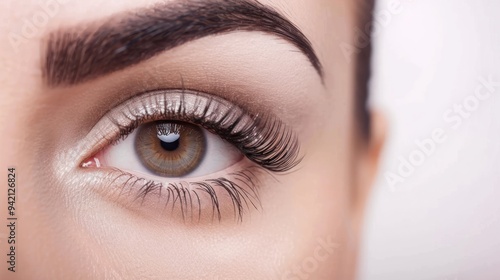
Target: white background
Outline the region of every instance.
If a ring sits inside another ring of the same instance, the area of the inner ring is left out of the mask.
[[[426,279],[462,280],[500,279],[500,85],[488,99],[479,102],[478,107],[456,128],[442,116],[456,104],[461,104],[473,96],[480,83],[479,78],[491,76],[494,81],[500,81],[500,0],[378,0],[375,16],[379,23],[374,39],[375,51],[372,87],[372,106],[383,109],[389,119],[390,129],[379,176],[368,209],[360,261],[359,280]],[[443,130],[446,137],[412,174],[403,178],[403,183],[390,184],[383,176],[389,172],[398,175],[399,157],[408,158],[418,147],[414,141],[431,137],[435,128]],[[402,2],[397,13],[389,12],[390,2]]]

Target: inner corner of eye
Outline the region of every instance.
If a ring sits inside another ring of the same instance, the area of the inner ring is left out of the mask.
[[[161,120],[142,124],[126,138],[118,143],[108,147],[101,153],[88,159],[82,163],[82,167],[114,167],[132,173],[137,173],[155,176],[174,178],[185,177],[197,177],[221,171],[235,164],[243,158],[243,154],[235,147],[216,135],[199,126],[185,122],[165,120]]]
[[[100,152],[87,158],[80,163],[80,167],[83,168],[98,168],[102,167],[102,160],[101,156],[102,152]]]
[[[96,157],[92,157],[85,159],[80,165],[81,168],[97,168],[101,167],[101,161]]]

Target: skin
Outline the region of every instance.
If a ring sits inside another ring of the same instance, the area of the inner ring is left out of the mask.
[[[236,32],[199,39],[158,55],[149,60],[123,70],[68,88],[47,88],[42,81],[41,56],[45,35],[61,26],[76,25],[156,3],[142,0],[108,1],[69,1],[28,39],[14,47],[6,39],[0,42],[0,148],[1,181],[7,181],[6,171],[11,165],[17,168],[17,189],[16,206],[18,221],[16,240],[16,273],[1,269],[0,278],[5,279],[353,279],[364,207],[375,172],[385,129],[377,114],[372,117],[372,133],[369,139],[361,137],[354,111],[354,63],[349,63],[338,46],[341,42],[354,43],[355,1],[307,1],[261,0],[263,4],[274,7],[288,17],[310,40],[324,68],[323,82],[305,58],[291,45],[273,36],[255,32]],[[87,144],[85,138],[99,119],[96,115],[116,100],[151,87],[173,88],[184,86],[206,92],[215,92],[221,97],[239,100],[242,104],[271,111],[297,133],[304,158],[298,167],[286,174],[262,177],[259,187],[262,211],[251,209],[241,222],[226,220],[219,222],[184,223],[174,214],[159,214],[149,203],[142,206],[131,205],[132,197],[113,197],[104,183],[77,166],[79,158],[71,153],[80,144]],[[2,39],[20,29],[24,21],[41,9],[37,1],[3,1],[0,5]],[[1,252],[7,252],[6,232],[2,226]],[[1,214],[6,221],[6,198],[1,199]]]

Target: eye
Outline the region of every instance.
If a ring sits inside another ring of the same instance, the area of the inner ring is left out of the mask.
[[[91,143],[85,146],[94,147],[94,151],[82,156],[88,158],[80,163],[81,168],[89,168],[107,182],[101,190],[107,195],[117,194],[119,199],[126,188],[131,193],[136,192],[135,201],[140,198],[141,203],[149,198],[152,204],[159,203],[162,210],[169,204],[172,212],[184,220],[188,217],[192,220],[234,218],[241,220],[246,208],[260,208],[258,187],[264,176],[289,171],[300,162],[298,139],[290,128],[271,114],[251,112],[224,99],[213,95],[182,89],[184,90],[161,90],[140,94],[122,103],[105,114],[88,135]],[[129,203],[123,203],[129,207]]]
[[[146,123],[140,126],[123,141],[111,146],[102,153],[102,165],[115,167],[130,172],[167,177],[198,177],[220,171],[240,161],[244,157],[238,149],[215,134],[211,133],[199,126],[184,122],[163,120]]]
[[[97,158],[111,167],[128,169],[137,168],[141,172],[168,177],[178,177],[188,175],[192,177],[215,172],[232,164],[243,155],[256,164],[272,172],[284,172],[290,170],[300,162],[298,140],[291,129],[274,116],[262,113],[251,113],[224,99],[208,94],[186,90],[161,90],[147,93],[135,97],[118,106],[105,115],[95,127],[96,132],[95,139],[106,141],[109,148],[102,147]],[[80,164],[84,167],[92,166],[91,162],[85,161]]]

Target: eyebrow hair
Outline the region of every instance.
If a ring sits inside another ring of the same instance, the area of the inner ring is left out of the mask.
[[[258,31],[273,34],[291,43],[305,55],[321,77],[323,76],[322,66],[306,36],[292,23],[274,9],[264,5],[255,0],[196,0],[180,3],[180,1],[161,4],[148,8],[127,12],[122,15],[112,17],[99,24],[91,24],[85,28],[76,27],[58,30],[49,34],[45,55],[42,65],[43,77],[47,85],[53,87],[75,85],[119,70],[133,65],[150,58],[162,52],[196,39],[215,34],[227,33],[233,31]]]

